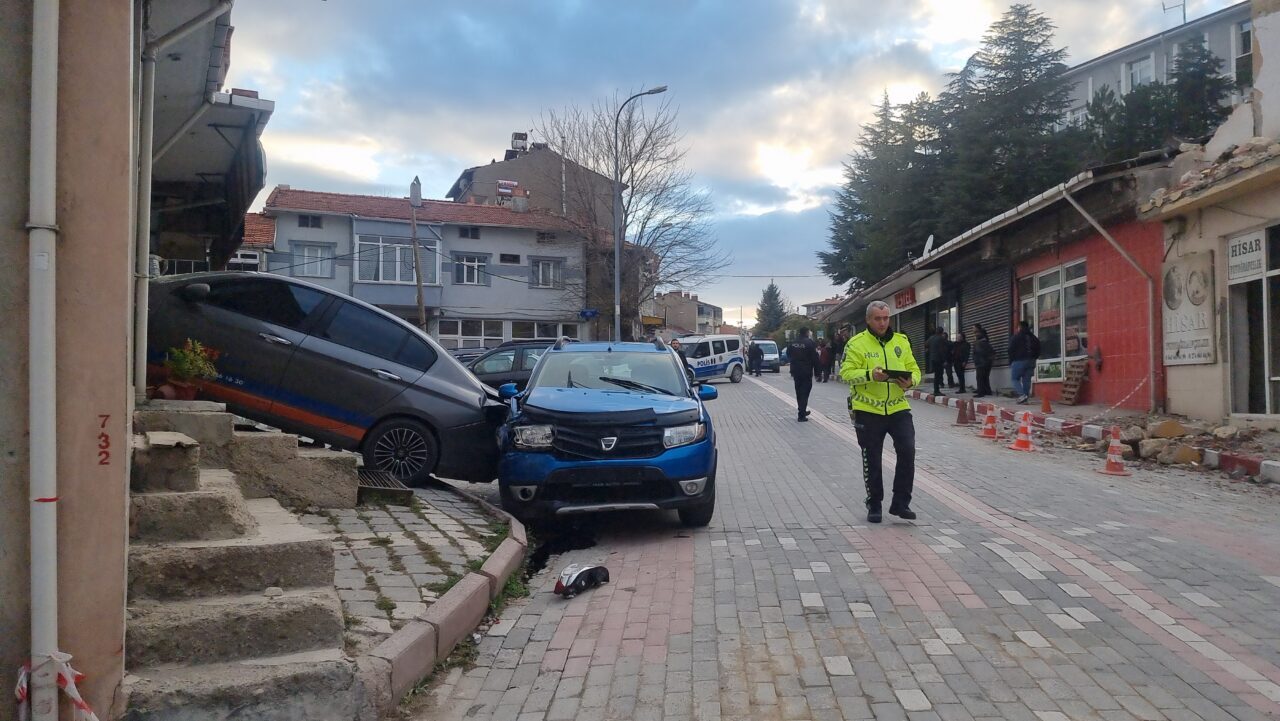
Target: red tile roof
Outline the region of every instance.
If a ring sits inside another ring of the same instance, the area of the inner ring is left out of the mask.
[[[274,245],[275,235],[275,219],[262,213],[249,213],[245,215],[244,228],[244,235],[242,247],[269,247]]]
[[[411,208],[409,199],[300,190],[277,186],[267,199],[264,210],[268,213],[294,211],[307,213],[352,215],[368,218],[399,220],[411,220]],[[418,222],[486,226],[500,226],[552,231],[570,231],[573,227],[566,221],[543,211],[535,210],[519,212],[500,206],[467,204],[448,201],[424,199],[422,205],[417,211]]]

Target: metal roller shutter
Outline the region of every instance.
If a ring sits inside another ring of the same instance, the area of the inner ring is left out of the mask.
[[[1011,332],[1013,307],[1012,292],[1012,277],[1009,267],[997,267],[964,282],[961,296],[960,319],[969,341],[973,341],[971,329],[975,323],[982,324],[987,331],[996,355],[995,366],[1008,366],[1008,344]]]
[[[904,333],[910,341],[913,355],[923,371],[925,366],[923,353],[926,336],[926,314],[923,307],[906,310],[902,313],[899,322],[899,332]]]

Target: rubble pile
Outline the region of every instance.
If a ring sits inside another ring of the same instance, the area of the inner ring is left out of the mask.
[[[1140,211],[1145,213],[1194,194],[1236,174],[1280,157],[1280,142],[1266,137],[1255,137],[1242,144],[1230,147],[1217,158],[1207,162],[1206,168],[1190,170],[1182,175],[1176,184],[1168,188],[1160,188],[1153,192],[1149,200],[1141,205]],[[1203,145],[1183,144],[1180,149],[1182,153],[1203,153]]]

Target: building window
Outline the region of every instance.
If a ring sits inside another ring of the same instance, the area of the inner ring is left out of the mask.
[[[480,229],[476,226],[460,226],[458,229],[458,237],[470,239],[480,239]]]
[[[1247,20],[1235,25],[1233,43],[1234,51],[1233,68],[1235,81],[1238,88],[1247,88],[1252,86],[1253,73],[1252,62],[1252,27],[1251,20]]]
[[[462,285],[479,285],[486,284],[486,257],[477,255],[457,255],[454,259],[454,283]]]
[[[298,228],[313,228],[318,229],[322,228],[322,216],[318,215],[298,215]]]
[[[1054,381],[1063,379],[1065,362],[1073,359],[1086,357],[1088,353],[1086,263],[1080,261],[1019,279],[1020,319],[1028,321],[1040,341],[1041,348],[1035,378],[1040,381]]]
[[[357,282],[412,284],[416,283],[412,243],[403,238],[362,235],[357,238]],[[422,280],[424,284],[436,284],[438,280],[438,257],[435,238],[419,241],[422,257]]]
[[[441,319],[438,323],[437,339],[444,348],[468,348],[495,347],[504,341],[504,320],[471,320]]]
[[[520,254],[499,254],[499,262],[502,264],[507,264],[518,265],[520,262]]]
[[[536,242],[546,243],[553,242],[557,239],[556,233],[553,232],[537,231],[536,236]]]
[[[226,264],[226,270],[231,271],[259,271],[261,254],[257,251],[238,251],[230,258]]]
[[[330,278],[334,277],[334,246],[326,244],[294,244],[294,276],[303,277]]]
[[[563,337],[578,338],[579,327],[577,323],[554,323],[526,321],[511,321],[511,338],[516,339],[542,339],[553,340]]]
[[[1154,64],[1152,55],[1126,63],[1125,68],[1126,93],[1130,92],[1139,86],[1151,83],[1154,79]]]
[[[562,286],[562,262],[553,260],[538,260],[533,263],[533,286],[540,288],[558,288]]]

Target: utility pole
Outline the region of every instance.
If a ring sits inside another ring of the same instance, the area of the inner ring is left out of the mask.
[[[416,209],[422,205],[421,186],[419,178],[415,176],[410,189],[411,219],[411,232],[414,257],[414,268],[416,287],[416,295],[418,319],[418,325],[423,332],[427,332],[427,324],[424,300],[424,295],[421,265],[421,259],[417,228]]]

